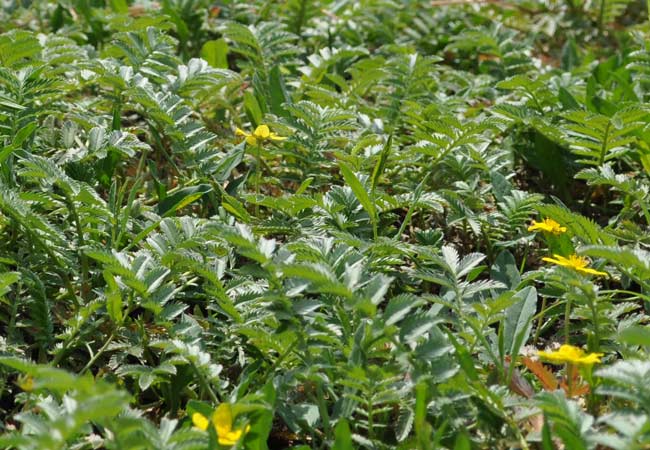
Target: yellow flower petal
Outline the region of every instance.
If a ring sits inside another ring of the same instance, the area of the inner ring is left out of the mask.
[[[275,133],[271,132],[267,125],[258,125],[253,133],[248,133],[244,131],[237,127],[235,133],[238,136],[245,136],[247,144],[253,146],[257,146],[262,145],[265,141],[269,140],[274,141],[282,141],[288,138],[280,136]]]
[[[275,141],[282,141],[287,139],[287,137],[283,137],[278,135],[277,134],[272,132],[273,133],[270,133],[269,139]]]
[[[232,431],[233,421],[232,409],[230,403],[221,403],[214,411],[212,419],[216,429],[218,436],[224,436]]]
[[[606,272],[602,272],[588,267],[589,261],[585,258],[574,254],[569,256],[568,258],[555,254],[553,258],[546,257],[542,258],[543,261],[570,268],[582,273],[596,275],[606,276],[608,274]]]
[[[259,125],[255,130],[253,134],[257,139],[263,140],[269,138],[270,134],[270,130],[268,126],[266,125]]]
[[[556,255],[553,255],[557,258],[563,258],[561,259],[556,259],[548,257],[543,257],[542,260],[543,261],[556,264],[559,265],[565,266],[566,264],[566,262],[562,260],[566,258]]]
[[[32,376],[30,375],[21,375],[19,378],[17,383],[20,388],[24,391],[29,392],[33,390],[34,386],[34,381]]]
[[[542,231],[552,233],[556,235],[562,234],[567,231],[567,228],[562,226],[554,220],[549,218],[545,218],[542,222],[537,222],[533,220],[532,225],[528,227],[528,231]]]
[[[239,440],[243,433],[243,429],[237,429],[239,430],[234,430],[224,434],[218,434],[218,441],[220,445],[228,446],[232,446]]]
[[[604,355],[601,353],[593,353],[587,354],[580,348],[566,344],[561,346],[558,350],[549,352],[545,351],[539,351],[538,356],[552,363],[564,364],[567,363],[581,365],[591,365],[601,362],[600,357]]]
[[[195,426],[203,431],[207,430],[209,425],[209,421],[206,417],[199,413],[194,413],[192,416],[192,421]]]
[[[600,271],[590,268],[576,268],[577,271],[598,276],[606,276],[609,274],[608,273]]]
[[[581,358],[580,363],[586,365],[592,365],[596,363],[600,363],[601,362],[600,357],[602,357],[604,353],[591,353]]]
[[[233,429],[233,423],[234,419],[231,405],[228,403],[221,403],[214,411],[212,415],[212,424],[214,425],[219,444],[223,446],[231,446],[237,443],[238,440],[250,430],[249,424],[245,428]],[[208,429],[210,422],[206,417],[199,413],[192,414],[192,421],[196,427],[204,431]]]

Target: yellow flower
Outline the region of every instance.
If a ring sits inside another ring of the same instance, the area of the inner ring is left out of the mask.
[[[233,429],[233,420],[232,409],[229,403],[221,403],[216,409],[213,415],[213,422],[216,428],[219,442],[222,445],[234,445],[239,440],[241,436],[249,431],[250,425],[245,428]]]
[[[209,421],[206,417],[199,413],[194,413],[192,416],[192,421],[195,426],[203,431],[207,430],[209,425]]]
[[[233,417],[231,405],[228,403],[222,403],[214,410],[212,417],[212,422],[215,428],[217,435],[219,444],[225,446],[232,446],[244,435],[250,430],[249,424],[244,428],[233,429]],[[198,428],[205,431],[209,428],[210,420],[200,413],[194,413],[192,416],[192,423]]]
[[[31,375],[24,375],[20,376],[17,382],[18,386],[24,391],[29,392],[33,390],[34,386],[34,381]]]
[[[587,354],[580,348],[570,345],[564,344],[556,351],[539,351],[538,355],[542,358],[552,363],[562,364],[567,363],[579,365],[591,365],[601,362],[600,358],[604,353],[591,353]]]
[[[598,271],[594,269],[587,267],[589,263],[587,259],[574,254],[569,256],[568,258],[555,254],[553,258],[545,257],[541,260],[562,266],[574,269],[579,272],[587,274],[600,275],[605,276],[608,274],[606,272]]]
[[[281,141],[287,139],[286,137],[282,137],[271,131],[267,125],[259,125],[253,133],[248,133],[244,131],[237,127],[235,134],[239,136],[245,136],[245,139],[248,144],[254,146],[260,145],[267,141]]]
[[[566,232],[567,228],[562,226],[554,220],[549,218],[545,218],[542,222],[537,222],[533,219],[532,225],[528,227],[528,231],[543,231],[559,235]]]

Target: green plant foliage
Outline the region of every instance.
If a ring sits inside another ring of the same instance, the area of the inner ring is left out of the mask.
[[[352,1],[63,0],[42,2],[4,1],[0,10],[0,449],[73,449],[445,449],[644,449],[650,447],[650,307],[650,16],[645,3],[632,0],[489,2],[434,0],[374,0]]]

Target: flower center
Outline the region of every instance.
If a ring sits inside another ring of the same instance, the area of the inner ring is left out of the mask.
[[[575,255],[571,255],[569,258],[570,262],[571,265],[576,268],[583,268],[587,266],[588,264],[588,260],[587,262],[586,258]]]

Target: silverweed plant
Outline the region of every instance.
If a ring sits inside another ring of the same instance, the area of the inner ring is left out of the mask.
[[[341,0],[236,1],[178,0],[8,0],[0,9],[0,448],[21,450],[408,449],[640,450],[650,448],[650,19],[647,3],[638,0],[558,1]]]

